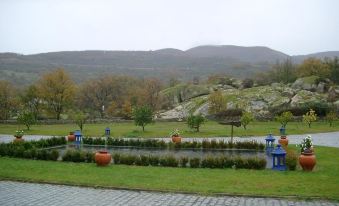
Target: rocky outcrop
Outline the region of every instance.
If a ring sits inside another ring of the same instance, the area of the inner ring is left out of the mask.
[[[204,95],[208,95],[210,92],[210,88],[206,85],[200,85],[184,84],[180,84],[173,87],[164,90],[160,93],[166,97],[167,101],[169,101],[173,104],[176,104],[180,103],[185,102],[193,98],[198,97]]]
[[[311,76],[309,77],[299,78],[292,84],[292,88],[295,89],[309,90],[315,90],[317,86],[316,83],[316,82],[319,77],[315,76]]]
[[[307,104],[322,103],[327,103],[329,95],[330,94],[334,96],[333,103],[339,105],[339,88],[335,87],[330,88],[328,93],[314,92],[299,88],[295,88],[282,84],[275,83],[269,86],[263,86],[244,89],[237,89],[228,87],[223,90],[223,86],[218,88],[218,89],[222,90],[227,99],[227,106],[229,109],[236,108],[242,108],[253,113],[258,118],[271,116],[270,111],[273,108],[278,108],[286,106],[297,107]],[[194,114],[199,114],[208,115],[208,101],[207,103],[208,94],[191,99],[190,100],[180,104],[172,110],[162,113],[162,118],[174,119],[183,118],[192,112]],[[316,87],[323,87],[323,85],[319,83]],[[307,86],[304,88],[311,88]],[[321,88],[319,91],[323,91]]]
[[[319,93],[323,93],[327,92],[329,86],[329,82],[331,82],[327,79],[322,79],[317,76],[308,76],[310,77],[305,77],[297,79],[292,85],[292,88],[295,89],[305,90],[314,92],[315,91]]]

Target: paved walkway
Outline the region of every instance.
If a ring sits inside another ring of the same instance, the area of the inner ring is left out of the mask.
[[[339,203],[324,201],[303,201],[267,198],[236,197],[230,196],[214,197],[183,194],[162,193],[150,192],[103,189],[88,188],[69,186],[42,184],[24,183],[8,181],[0,181],[0,205],[4,206],[23,205],[45,206],[54,205],[66,206],[67,205],[75,205],[79,206],[86,205],[94,205],[99,206],[103,205],[126,206],[167,206],[171,205],[176,206],[190,206],[194,205],[205,206],[223,206],[296,206],[339,206]]]
[[[314,145],[326,146],[337,147],[339,148],[339,132],[330,132],[328,133],[321,133],[311,134],[313,141]],[[288,135],[289,143],[292,144],[298,144],[301,142],[302,138],[306,137],[307,133],[302,135]],[[234,140],[239,141],[251,140],[255,140],[259,142],[265,143],[265,137],[261,136],[262,137],[244,137],[240,138],[235,136]],[[37,140],[43,138],[51,138],[51,136],[33,135],[25,135],[24,138],[26,140]],[[0,142],[10,142],[14,140],[14,139],[13,135],[0,134]],[[205,138],[184,138],[183,141],[190,141],[194,140],[199,141],[201,141]],[[224,140],[226,141],[231,139],[228,137],[215,137],[213,138],[206,138],[209,139]],[[167,141],[170,141],[170,138],[160,138]],[[277,139],[280,137],[276,136],[275,138]]]
[[[52,137],[53,136],[41,135],[24,135],[23,138],[27,141],[43,139],[47,139]],[[0,143],[2,142],[7,143],[11,142],[16,138],[12,135],[6,134],[0,134]]]

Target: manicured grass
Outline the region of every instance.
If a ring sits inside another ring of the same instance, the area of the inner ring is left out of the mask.
[[[135,126],[133,122],[125,123],[117,123],[85,124],[83,134],[87,136],[101,136],[104,134],[104,130],[107,126],[111,128],[111,135],[115,137],[168,137],[170,132],[174,129],[177,128],[182,131],[182,137],[221,137],[230,136],[231,127],[229,126],[221,125],[212,121],[203,124],[199,133],[190,130],[184,122],[157,122],[154,124],[146,126],[146,130],[144,133],[140,127]],[[246,131],[242,127],[234,128],[234,136],[264,136],[271,132],[278,136],[280,125],[278,122],[254,122],[249,125]],[[311,129],[305,124],[301,122],[290,122],[287,126],[287,134],[294,134],[315,133],[324,132],[339,131],[339,121],[335,122],[331,128],[328,123],[321,121],[312,124]],[[67,135],[69,131],[73,131],[79,128],[74,124],[58,124],[54,125],[33,125],[30,131],[25,131],[25,134],[50,135],[62,136]],[[18,129],[18,125],[0,124],[0,134],[13,134]],[[22,125],[21,128],[25,128]]]
[[[294,196],[302,198],[306,198],[319,197],[325,199],[330,199],[339,200],[339,163],[339,148],[321,147],[316,147],[317,165],[314,172],[293,171],[281,172],[269,170],[258,171],[254,170],[214,169],[167,168],[161,167],[147,167],[135,166],[113,165],[106,167],[96,167],[95,164],[83,163],[71,163],[30,160],[0,157],[0,179],[7,179],[40,182],[44,182],[90,186],[97,186],[123,188],[156,190],[182,192],[189,192],[207,194],[215,194],[219,193],[228,194],[254,195],[265,196]]]

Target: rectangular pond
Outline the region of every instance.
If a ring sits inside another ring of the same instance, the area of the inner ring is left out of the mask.
[[[142,147],[120,146],[114,146],[94,145],[85,145],[77,146],[79,145],[67,144],[69,145],[57,146],[58,147],[45,148],[48,150],[58,150],[61,156],[69,149],[78,149],[83,151],[87,151],[95,153],[97,151],[102,150],[106,150],[112,154],[116,153],[130,155],[142,155],[165,156],[170,155],[177,158],[184,157],[192,158],[197,157],[202,159],[211,156],[215,157],[219,156],[234,157],[238,157],[238,156],[246,158],[252,157],[265,158],[267,162],[266,168],[272,168],[272,158],[269,154],[268,156],[265,151],[261,151],[244,149],[189,149],[185,148],[177,149],[166,149],[156,148]]]

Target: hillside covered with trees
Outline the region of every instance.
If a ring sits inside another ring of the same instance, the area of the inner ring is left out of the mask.
[[[99,77],[106,74],[125,75],[141,78],[157,78],[163,81],[168,81],[172,76],[183,81],[190,81],[194,77],[198,77],[205,81],[209,75],[221,73],[227,74],[237,78],[242,78],[251,77],[258,72],[267,72],[277,61],[281,62],[289,57],[293,63],[301,63],[304,59],[312,57],[321,58],[339,56],[339,52],[328,52],[297,56],[290,56],[281,52],[265,47],[217,46],[199,46],[183,51],[176,49],[163,49],[152,51],[67,51],[25,55],[10,53],[0,53],[0,79],[9,81],[13,83],[20,82],[20,85],[28,86],[32,82],[38,80],[41,75],[56,68],[64,68],[70,75],[71,79],[77,82]]]
[[[46,73],[26,88],[21,87],[8,81],[0,81],[0,116],[2,120],[24,119],[29,117],[32,121],[50,119],[65,119],[74,120],[81,116],[90,119],[132,119],[134,110],[146,105],[158,119],[176,119],[187,118],[191,114],[202,114],[203,116],[232,109],[239,109],[253,114],[256,118],[271,119],[285,111],[290,111],[296,116],[301,116],[310,109],[314,109],[319,116],[325,116],[330,112],[338,112],[339,101],[339,58],[324,58],[323,59],[309,58],[297,65],[289,59],[274,64],[270,70],[242,80],[222,74],[211,75],[204,81],[194,77],[190,82],[184,82],[177,78],[173,77],[165,81],[155,78],[139,78],[131,76],[111,74],[78,82],[73,81],[70,75],[65,69],[59,68]]]

